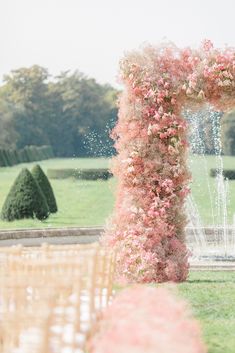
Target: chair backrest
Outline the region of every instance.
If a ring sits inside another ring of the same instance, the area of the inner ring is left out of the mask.
[[[34,247],[30,248],[23,247],[5,248],[0,250],[0,353],[9,353],[16,348],[25,353],[30,351],[28,347],[31,343],[31,352],[39,353],[49,353],[49,347],[70,347],[71,353],[78,349],[84,350],[87,337],[91,332],[100,313],[109,303],[112,297],[112,287],[115,262],[115,254],[108,249],[97,244],[93,245],[82,245],[68,246],[44,245],[38,248]]]

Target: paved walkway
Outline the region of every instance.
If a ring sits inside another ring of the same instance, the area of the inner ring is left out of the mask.
[[[44,243],[53,244],[83,244],[95,242],[99,240],[99,235],[78,235],[80,236],[74,235],[76,236],[66,236],[54,237],[56,236],[50,237],[26,238],[16,239],[10,239],[0,240],[0,247],[9,246],[20,244],[24,245],[25,246],[39,246]]]
[[[0,240],[0,247],[12,246],[13,245],[21,244],[25,246],[39,246],[44,243],[53,244],[85,244],[95,242],[99,240],[99,235],[81,235],[79,236],[74,236],[46,237],[30,238],[14,239],[10,239]],[[229,262],[191,262],[190,267],[190,271],[235,271],[235,262],[227,261]]]

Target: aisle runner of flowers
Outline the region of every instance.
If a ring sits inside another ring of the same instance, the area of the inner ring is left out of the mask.
[[[89,353],[173,353],[205,353],[206,349],[202,341],[200,329],[197,322],[191,316],[185,303],[169,290],[165,288],[155,288],[138,285],[127,289],[117,295],[112,304],[105,312],[102,319],[99,323],[97,331],[91,339],[89,343]]]

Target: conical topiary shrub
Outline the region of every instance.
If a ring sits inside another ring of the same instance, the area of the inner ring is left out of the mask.
[[[40,166],[41,165],[35,165],[33,168],[31,173],[39,185],[46,198],[48,206],[49,206],[49,211],[52,213],[56,213],[58,209],[57,210],[57,205],[53,190],[51,185],[47,177]]]
[[[14,183],[6,199],[2,209],[1,218],[4,220],[10,221],[17,220],[25,218],[36,218],[40,220],[46,219],[49,214],[49,208],[45,197],[39,186],[29,171],[25,167],[20,173]]]

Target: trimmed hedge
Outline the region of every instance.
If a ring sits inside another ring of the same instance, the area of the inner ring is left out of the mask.
[[[11,166],[21,163],[24,163],[38,161],[49,159],[54,157],[54,154],[52,149],[51,146],[26,146],[26,147],[20,150],[6,149],[1,149],[0,147],[0,167],[4,167]]]
[[[46,219],[49,215],[49,208],[45,197],[40,187],[31,174],[25,167],[20,173],[16,179],[7,196],[2,208],[1,217],[3,220],[10,221],[22,219],[27,218],[36,218],[40,220]]]
[[[227,169],[223,170],[223,176],[225,179],[234,180],[235,180],[235,170],[232,170]],[[220,171],[216,168],[212,168],[211,170],[210,168],[210,176],[212,177],[216,177],[219,172]]]
[[[35,165],[32,170],[31,173],[34,178],[37,182],[46,198],[50,213],[56,213],[58,209],[57,210],[57,205],[53,190],[51,185],[47,177],[40,166],[39,165]]]
[[[48,169],[47,172],[47,176],[52,179],[62,179],[71,178],[89,180],[97,180],[99,179],[106,180],[112,177],[112,173],[108,170],[110,169],[102,168],[104,169]]]

